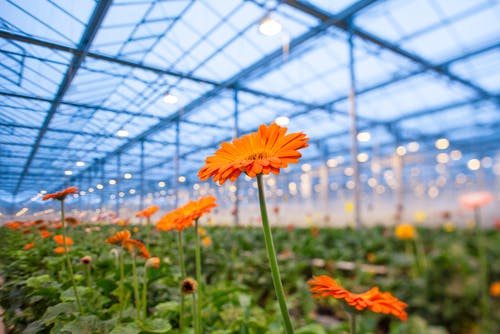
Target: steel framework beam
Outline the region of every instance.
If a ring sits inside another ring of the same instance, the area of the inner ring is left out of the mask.
[[[74,56],[67,70],[56,94],[55,99],[50,108],[45,118],[42,126],[36,139],[14,192],[16,196],[22,183],[28,172],[34,157],[36,154],[49,125],[59,106],[60,102],[69,88],[73,79],[82,63],[101,24],[108,10],[112,3],[112,0],[103,0],[98,2],[96,6],[80,41],[78,45],[78,49],[80,53]]]
[[[390,51],[411,61],[420,65],[424,68],[461,84],[471,89],[481,96],[488,98],[492,97],[490,93],[481,87],[453,73],[445,67],[436,65],[418,55],[405,50],[397,45],[379,37],[358,27],[352,26],[352,33],[356,36],[362,39],[370,42],[382,48]],[[310,15],[324,22],[330,22],[333,16],[326,12],[308,3],[298,0],[283,0],[287,5]],[[332,25],[346,32],[349,32],[348,20],[337,20]]]

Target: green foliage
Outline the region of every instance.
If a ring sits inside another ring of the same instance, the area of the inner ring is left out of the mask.
[[[391,231],[381,226],[358,231],[347,229],[322,229],[315,236],[312,229],[294,229],[291,233],[284,228],[277,228],[273,230],[284,287],[297,334],[337,334],[348,332],[348,323],[341,303],[332,299],[312,300],[307,281],[314,275],[326,274],[334,277],[348,289],[355,292],[365,291],[375,285],[408,303],[409,319],[406,323],[387,316],[363,312],[358,318],[361,333],[417,334],[465,334],[477,331],[479,321],[483,316],[479,309],[479,264],[474,232],[466,230],[458,230],[450,233],[435,229],[419,229],[419,235],[428,263],[427,270],[419,273],[414,270],[415,259],[406,242],[394,239]],[[177,261],[175,233],[156,233],[152,235],[150,253],[162,260],[161,268],[148,268],[147,315],[145,319],[136,320],[135,305],[132,289],[132,269],[130,256],[125,253],[125,289],[122,316],[119,320],[120,274],[117,259],[111,250],[118,247],[103,243],[105,239],[122,228],[103,226],[99,232],[85,233],[83,226],[69,230],[75,242],[70,254],[84,311],[83,316],[79,315],[69,278],[65,274],[63,257],[53,253],[54,242],[2,228],[0,232],[0,274],[5,283],[0,287],[0,305],[5,309],[4,320],[11,334],[52,333],[107,333],[116,334],[179,333],[179,283],[182,279]],[[201,314],[205,333],[220,334],[281,334],[281,320],[268,267],[261,228],[244,227],[205,227],[212,240],[212,246],[202,249],[204,283]],[[486,230],[483,235],[489,266],[489,282],[500,280],[500,233]],[[194,229],[185,231],[185,260],[187,272],[194,277]],[[88,288],[83,265],[78,260],[84,255],[92,255],[92,283]],[[488,316],[492,334],[499,332],[500,315],[493,312]],[[362,270],[361,264],[382,266],[388,271],[379,275]],[[191,299],[187,298],[185,324],[191,324]],[[36,241],[36,248],[26,251],[21,248],[30,241]],[[490,310],[500,308],[500,300],[491,298]],[[138,259],[138,271],[141,280],[145,261]],[[354,271],[338,264],[342,262],[354,263]],[[140,231],[133,237],[145,240],[144,232]]]

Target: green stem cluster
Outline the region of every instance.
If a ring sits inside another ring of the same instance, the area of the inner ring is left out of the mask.
[[[123,250],[119,249],[119,268],[120,272],[119,289],[119,322],[121,322],[123,314],[124,304],[124,295],[125,291],[124,286],[124,263]]]
[[[488,290],[488,266],[485,246],[484,241],[482,237],[481,222],[480,217],[480,209],[475,207],[474,212],[474,216],[476,224],[476,241],[478,253],[479,261],[480,288],[481,290],[480,294],[481,302],[482,325],[485,326],[489,318],[490,310]]]
[[[67,235],[65,221],[64,204],[64,200],[61,200],[61,219],[63,235],[64,239],[65,257],[66,262],[69,275],[71,280],[72,286],[75,296],[79,311],[79,312],[82,316],[83,313],[83,309],[81,304],[74,277],[71,261],[69,257],[69,251],[67,243]]]
[[[181,275],[182,279],[186,278],[186,273],[184,260],[183,247],[183,240],[182,231],[178,231],[178,252],[179,262],[181,270]],[[185,299],[184,294],[181,294],[180,310],[179,317],[179,327],[181,334],[183,330],[183,325],[184,309]]]
[[[198,286],[197,295],[195,298],[193,295],[193,301],[196,300],[196,312],[193,316],[195,321],[195,334],[201,334],[202,330],[201,319],[201,299],[202,291],[201,268],[201,252],[199,236],[198,229],[198,218],[195,221],[195,252],[196,274],[196,279]]]
[[[293,334],[294,331],[286,303],[284,291],[280,276],[276,254],[268,218],[264,193],[264,190],[261,173],[257,177],[259,200],[261,214],[265,241],[273,282],[278,300],[279,305],[283,320],[286,334]]]
[[[137,274],[136,265],[136,257],[134,253],[133,252],[132,259],[133,280],[133,283],[134,295],[136,306],[136,317],[138,321],[140,318],[140,309],[141,311],[140,303],[139,290]]]

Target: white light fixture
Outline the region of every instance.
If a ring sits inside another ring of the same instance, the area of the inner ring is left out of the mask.
[[[284,126],[288,125],[290,121],[288,117],[284,116],[280,116],[275,119],[275,123],[280,126]]]
[[[74,173],[70,170],[65,170],[64,173],[66,175],[71,175]]]
[[[127,130],[121,129],[122,130],[118,130],[116,134],[117,136],[122,137],[127,137],[129,134]]]
[[[460,160],[462,156],[462,153],[458,150],[455,150],[451,151],[450,155],[452,160]]]
[[[357,134],[357,140],[361,142],[368,142],[371,138],[371,134],[368,132],[361,132]]]
[[[331,168],[337,167],[338,164],[337,159],[332,158],[327,160],[327,166]]]
[[[109,182],[110,185],[112,185],[116,184],[116,180],[112,179],[110,179]]]
[[[129,192],[132,196],[133,195],[136,193],[136,190],[132,188],[132,189],[129,190]]]
[[[89,194],[90,193],[94,192],[94,188],[90,187],[88,190]]]
[[[132,178],[132,174],[130,173],[126,173],[122,176],[126,179],[131,179]]]
[[[101,184],[97,184],[96,187],[96,188],[100,190],[104,188],[105,187]]]
[[[178,97],[170,93],[167,93],[163,98],[164,103],[169,104],[176,104],[178,101]]]
[[[85,162],[81,161],[77,161],[75,164],[77,165],[75,166],[81,167],[85,166]]]
[[[259,23],[259,32],[264,35],[267,36],[275,36],[280,33],[282,29],[282,25],[280,23],[269,16],[265,16]]]
[[[311,171],[312,167],[310,164],[305,163],[305,164],[302,165],[301,168],[303,172],[307,172]]]
[[[449,140],[445,138],[441,138],[435,141],[435,147],[440,150],[444,150],[448,148],[449,146]]]
[[[419,150],[419,146],[418,142],[410,142],[409,144],[408,142],[407,148],[408,152],[412,152],[413,153],[418,151]]]
[[[481,164],[479,160],[477,159],[470,159],[467,164],[467,166],[470,170],[474,171],[479,169]]]
[[[368,161],[369,159],[369,157],[367,153],[359,153],[357,156],[357,158],[358,162],[363,163]]]
[[[403,146],[398,146],[396,150],[396,154],[400,156],[404,156],[406,153],[406,148]]]
[[[182,176],[179,176],[178,179],[178,181],[182,183],[186,181],[186,177]]]
[[[166,183],[162,181],[161,180],[158,184],[158,186],[162,188],[166,186]]]

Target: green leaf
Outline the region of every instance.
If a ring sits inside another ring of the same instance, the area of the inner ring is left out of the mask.
[[[149,320],[151,319],[149,319],[144,322],[140,324],[141,329],[147,332],[152,333],[166,333],[170,331],[172,327],[171,326],[169,322],[163,319],[158,318],[156,319]]]
[[[53,282],[53,279],[48,275],[46,274],[38,276],[32,277],[26,280],[26,285],[31,288],[36,289],[40,288],[45,285]]]
[[[54,323],[57,318],[62,315],[71,315],[77,313],[77,308],[75,304],[73,303],[67,302],[63,302],[65,303],[60,303],[50,307],[48,307],[46,311],[40,320],[46,325],[50,325],[50,324]]]
[[[103,332],[103,327],[98,317],[94,315],[84,316],[78,317],[74,320],[64,325],[62,329],[63,331],[67,331],[73,334],[92,334],[98,332]]]
[[[135,323],[132,323],[124,325],[119,325],[114,328],[113,329],[109,334],[138,334],[142,331],[141,330]]]
[[[171,312],[178,312],[179,308],[179,303],[174,301],[171,301],[162,303],[156,305],[155,308],[159,313],[163,314]]]
[[[296,330],[295,333],[298,334],[326,334],[326,332],[323,327],[322,327],[318,324],[310,324]]]

